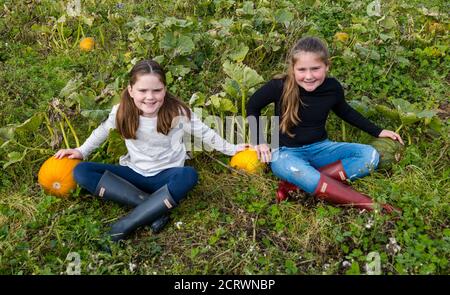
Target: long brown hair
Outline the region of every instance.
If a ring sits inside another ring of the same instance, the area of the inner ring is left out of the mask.
[[[133,99],[129,94],[127,87],[122,91],[120,104],[116,116],[116,124],[118,132],[126,139],[136,139],[136,132],[139,126],[139,121],[140,111],[136,106]],[[173,120],[181,115],[184,115],[191,119],[191,113],[188,105],[167,91],[162,105],[157,114],[157,132],[167,135],[171,129]],[[129,85],[133,86],[141,75],[150,74],[156,75],[162,83],[166,86],[165,72],[161,66],[156,61],[150,60],[141,60],[135,64],[129,74]]]
[[[329,65],[329,55],[328,50],[324,42],[318,38],[314,37],[302,37],[291,50],[287,59],[287,73],[274,77],[280,79],[284,79],[283,93],[281,99],[281,119],[280,128],[281,132],[291,137],[295,136],[290,131],[291,128],[301,122],[298,112],[300,105],[304,105],[301,99],[300,94],[299,87],[295,80],[294,71],[294,66],[298,59],[299,53],[304,52],[309,52],[317,54],[321,61],[322,61],[327,65]]]

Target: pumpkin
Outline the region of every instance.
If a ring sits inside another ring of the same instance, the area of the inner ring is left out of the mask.
[[[85,38],[83,38],[80,42],[79,46],[82,51],[90,51],[94,48],[95,42],[93,38],[89,37]]]
[[[349,37],[349,35],[347,33],[343,32],[337,32],[334,36],[335,39],[339,41],[344,43],[348,41]]]
[[[380,155],[380,159],[378,169],[382,169],[387,170],[391,168],[394,163],[400,161],[403,151],[404,147],[400,143],[389,138],[377,138],[372,141],[369,144],[377,150]]]
[[[246,172],[251,173],[255,173],[261,171],[264,165],[259,160],[257,156],[257,152],[255,150],[251,149],[247,149],[245,150],[237,153],[231,158],[230,165],[231,167],[246,171]]]
[[[59,197],[67,197],[69,194],[77,185],[73,177],[73,170],[80,160],[76,159],[70,159],[67,157],[61,158],[63,159],[58,159],[53,156],[46,160],[40,168],[38,175],[38,181],[46,193]]]

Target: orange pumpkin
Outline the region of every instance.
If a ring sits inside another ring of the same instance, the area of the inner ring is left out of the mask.
[[[83,38],[80,42],[79,46],[82,51],[90,51],[94,48],[95,42],[93,38],[91,37],[86,37],[88,38]]]
[[[254,173],[259,172],[263,168],[264,164],[259,161],[256,151],[252,149],[247,149],[245,150],[237,153],[231,158],[230,165],[232,167],[243,170],[249,173]]]
[[[70,159],[67,157],[61,158],[63,159],[58,159],[53,156],[44,162],[39,171],[38,176],[38,181],[46,193],[59,197],[67,197],[70,193],[77,185],[73,177],[73,170],[80,160],[76,159]]]

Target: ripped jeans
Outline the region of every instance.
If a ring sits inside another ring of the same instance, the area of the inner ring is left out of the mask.
[[[297,147],[281,147],[272,152],[272,161],[270,165],[273,172],[276,176],[297,186],[308,193],[313,193],[317,187],[320,177],[320,172],[316,169],[329,164],[341,160],[348,179],[352,180],[366,176],[378,166],[379,160],[379,154],[372,146],[363,144],[339,142],[334,142],[327,139],[313,144]]]

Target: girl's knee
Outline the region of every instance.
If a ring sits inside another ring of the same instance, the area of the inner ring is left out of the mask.
[[[360,149],[357,163],[356,165],[356,161],[355,164],[358,168],[356,169],[358,169],[355,175],[350,174],[349,178],[352,180],[356,178],[362,177],[365,176],[378,167],[380,156],[377,150],[371,146],[369,145],[362,145],[362,148]]]
[[[186,179],[189,179],[192,184],[192,186],[195,186],[198,182],[198,172],[192,167],[186,166],[188,167],[184,167],[184,172],[186,175]]]
[[[74,168],[73,172],[73,176],[75,180],[78,184],[82,184],[86,178],[89,170],[89,163],[87,162],[81,162]]]
[[[274,174],[278,176],[278,174],[282,174],[284,170],[285,170],[289,163],[289,161],[287,161],[287,156],[289,156],[285,153],[277,153],[277,157],[270,162],[270,167]]]
[[[191,191],[198,181],[198,173],[194,168],[187,166],[188,167],[183,167],[176,170],[176,171],[172,176],[168,184],[169,190],[171,192],[172,196],[178,204],[183,198],[185,198],[189,191]]]
[[[184,166],[186,167],[181,168],[176,175],[176,181],[181,181],[185,184],[191,188],[195,186],[198,182],[198,173],[194,168],[189,166]]]
[[[369,168],[376,169],[378,166],[380,158],[380,155],[377,150],[373,147],[369,145],[367,145],[366,152],[366,157]]]
[[[291,163],[283,163],[286,165],[279,165],[271,166],[273,174],[279,178],[283,180],[287,181],[297,186],[303,190],[308,193],[312,193],[316,187],[320,177],[320,173],[313,168],[300,165],[294,165]]]

